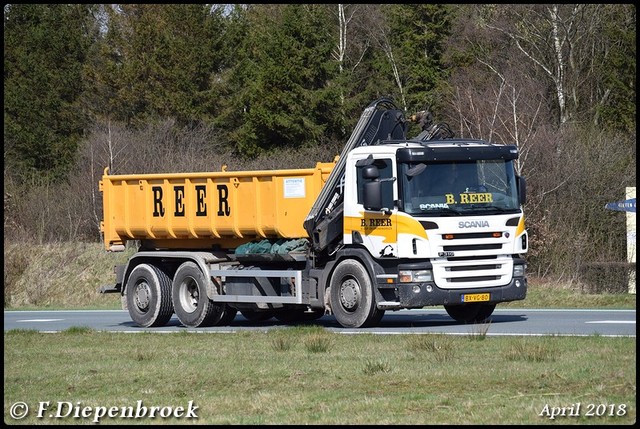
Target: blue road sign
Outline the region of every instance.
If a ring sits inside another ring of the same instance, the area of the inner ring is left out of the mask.
[[[613,210],[618,211],[623,211],[636,213],[636,198],[626,200],[617,202],[614,202],[605,204],[605,209]]]

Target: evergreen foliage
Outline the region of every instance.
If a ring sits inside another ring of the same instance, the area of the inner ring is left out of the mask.
[[[635,134],[636,122],[636,32],[636,5],[628,4],[626,5],[602,5],[604,9],[603,13],[606,18],[602,23],[601,30],[602,37],[598,39],[599,54],[595,59],[595,74],[598,78],[597,91],[597,99],[601,101],[595,106],[595,124],[602,124],[607,128],[619,130],[626,133]]]
[[[225,110],[224,121],[231,127],[230,138],[240,154],[253,157],[276,146],[303,147],[315,143],[326,133],[332,131],[326,127],[334,106],[327,86],[332,76],[332,65],[329,59],[331,48],[331,39],[326,30],[328,22],[322,7],[314,5],[252,5],[244,15],[242,24],[246,31],[236,52],[236,61],[229,73],[229,101]]]
[[[398,48],[397,58],[403,73],[402,79],[405,90],[408,110],[413,112],[421,110],[426,107],[438,103],[435,91],[446,77],[447,68],[442,67],[442,56],[445,49],[445,42],[450,34],[451,30],[453,7],[449,5],[415,4],[400,4],[390,6],[388,13],[390,25],[391,43]]]
[[[173,4],[163,5],[135,4],[104,8],[107,30],[95,48],[96,55],[86,69],[88,82],[93,85],[91,93],[93,112],[96,116],[139,126],[150,121],[157,121],[167,117],[175,119],[180,126],[210,118],[215,112],[209,111],[211,104],[210,78],[212,71],[221,67],[222,18],[219,11],[213,11],[205,5],[191,4],[187,5]]]
[[[33,4],[11,4],[4,7],[4,149],[5,169],[10,168],[15,176],[26,180],[36,176],[52,179],[63,178],[73,166],[79,141],[89,125],[86,113],[79,102],[84,86],[81,71],[89,49],[95,36],[96,26],[91,5]]]

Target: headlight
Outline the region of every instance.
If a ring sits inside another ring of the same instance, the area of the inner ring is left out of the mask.
[[[398,278],[400,283],[419,282],[429,282],[433,281],[433,276],[431,270],[418,270],[416,271],[404,270],[399,272]]]
[[[525,269],[524,265],[514,265],[513,272],[513,277],[523,277],[525,274]]]
[[[414,282],[429,282],[433,281],[433,276],[431,270],[422,270],[420,271],[416,271],[412,272],[414,273],[413,279],[414,277]]]

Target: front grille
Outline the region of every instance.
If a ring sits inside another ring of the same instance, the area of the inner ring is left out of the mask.
[[[502,244],[477,244],[473,245],[465,245],[447,246],[443,246],[443,251],[465,251],[488,250],[497,250],[502,249]]]
[[[450,267],[446,269],[447,271],[456,272],[475,270],[493,270],[498,269],[502,266],[498,265],[466,265],[464,266],[460,266]]]
[[[486,256],[472,256],[450,257],[446,259],[449,261],[470,261],[479,260],[483,261],[491,259],[497,259],[497,255],[488,255]]]
[[[475,277],[454,278],[450,278],[448,281],[452,283],[480,282],[491,281],[499,280],[501,276],[473,276]]]
[[[472,257],[461,257],[436,259],[432,262],[434,277],[437,286],[444,289],[482,288],[506,285],[512,280],[513,264],[513,259],[508,256],[497,256],[493,255],[484,257],[476,255]]]
[[[498,238],[502,236],[502,233],[498,232],[479,232],[477,233],[465,233],[445,234],[442,236],[443,240],[472,239],[485,238]],[[452,237],[447,238],[448,234]],[[494,234],[498,234],[498,237]]]

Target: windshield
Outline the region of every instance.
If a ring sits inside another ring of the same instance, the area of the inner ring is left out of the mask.
[[[519,205],[513,160],[483,160],[459,162],[434,162],[404,163],[400,164],[402,189],[402,200],[405,212],[412,214],[440,214],[444,213],[461,214],[496,212],[513,212],[519,210]]]

